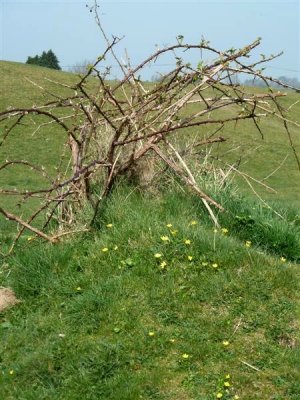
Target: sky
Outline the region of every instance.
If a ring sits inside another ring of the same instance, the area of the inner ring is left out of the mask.
[[[272,61],[266,73],[275,77],[283,75],[300,79],[300,0],[276,0],[272,1],[244,0],[179,1],[169,0],[161,1],[157,0],[147,1],[143,0],[127,1],[101,0],[99,12],[106,34],[125,38],[119,43],[117,51],[119,56],[125,58],[125,48],[130,58],[132,65],[136,65],[159,48],[176,43],[176,36],[183,35],[185,42],[198,44],[203,36],[213,47],[223,50],[233,47],[238,48],[248,44],[258,37],[262,37],[261,47],[253,52],[253,61],[260,54],[274,54],[283,50],[284,54],[278,59]],[[64,0],[60,1],[48,0],[0,0],[0,59],[21,62],[26,62],[27,57],[42,53],[42,51],[52,49],[57,56],[62,68],[67,69],[86,60],[94,60],[105,50],[105,43],[95,22],[93,15],[85,5],[92,5],[94,1],[84,0]],[[166,72],[171,69],[172,59],[168,58],[159,61],[157,65],[152,65],[145,72],[145,79],[150,79],[158,72]],[[193,52],[184,59],[196,65],[201,54]],[[113,59],[105,62],[115,65]]]

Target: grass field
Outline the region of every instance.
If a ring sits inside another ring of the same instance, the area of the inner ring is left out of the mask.
[[[112,198],[103,218],[101,231],[55,246],[30,242],[18,249],[15,255],[2,264],[0,284],[13,287],[22,303],[2,315],[0,327],[2,338],[0,373],[1,392],[5,399],[183,399],[212,400],[222,393],[223,399],[257,399],[297,400],[299,396],[299,266],[282,257],[284,249],[279,249],[272,254],[264,250],[264,243],[255,245],[255,233],[248,231],[247,240],[235,236],[234,226],[227,225],[217,232],[213,231],[198,200],[180,192],[160,198],[143,197],[138,192],[120,188]],[[281,221],[268,218],[269,230],[263,237],[265,243],[271,243],[274,236],[284,242],[288,230],[294,238],[294,243],[290,243],[290,258],[299,256],[299,229]],[[257,208],[251,212],[255,216],[263,216],[263,212]]]
[[[228,211],[219,215],[221,229],[214,229],[199,199],[174,184],[157,193],[144,193],[121,182],[109,199],[94,231],[51,245],[24,236],[10,258],[0,258],[0,286],[13,288],[21,303],[0,314],[0,397],[9,400],[74,400],[78,399],[129,400],[147,399],[174,400],[298,400],[300,393],[299,301],[300,255],[300,219],[298,209],[300,189],[296,183],[299,177],[287,143],[279,124],[270,120],[265,123],[266,138],[257,151],[259,137],[250,124],[235,130],[234,148],[238,147],[245,156],[241,164],[244,171],[262,179],[280,165],[283,159],[289,155],[281,167],[267,182],[280,192],[275,195],[256,188],[267,200],[277,200],[280,217],[254,197],[252,191],[243,186],[242,194],[236,190],[234,183],[225,190],[209,189]],[[44,85],[44,76],[56,80],[72,82],[77,79],[74,75],[12,63],[0,62],[0,72],[6,86],[6,96],[0,100],[2,109],[10,105],[38,103],[42,101],[41,93],[25,80],[25,76]],[[31,127],[23,126],[1,149],[1,161],[13,152],[13,157],[32,158],[35,162],[52,167],[61,140],[60,133],[49,128],[32,137]],[[21,169],[0,177],[0,186],[41,185]],[[227,153],[231,144],[215,150],[215,154],[231,162],[237,158],[238,151]],[[0,240],[3,245],[9,232],[9,223],[2,218]],[[299,95],[293,94],[286,102],[291,105]],[[298,131],[291,130],[299,146]]]

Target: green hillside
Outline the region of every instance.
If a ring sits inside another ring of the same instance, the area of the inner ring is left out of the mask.
[[[226,127],[222,133],[228,142],[214,147],[213,156],[222,162],[223,167],[227,164],[239,162],[239,170],[273,188],[276,192],[268,190],[254,181],[249,180],[255,191],[267,201],[288,201],[297,207],[300,207],[300,174],[286,133],[280,120],[269,117],[265,120],[260,121],[264,136],[263,140],[251,121],[245,121],[237,126],[233,124]],[[71,93],[57,83],[72,85],[77,82],[78,77],[74,74],[52,70],[35,66],[10,62],[0,61],[0,73],[2,85],[2,90],[0,98],[0,109],[2,110],[8,107],[23,107],[42,104],[53,99],[50,93],[62,97]],[[36,124],[27,124],[18,127],[12,136],[1,146],[0,162],[6,159],[25,159],[34,163],[48,167],[53,167],[57,158],[58,150],[65,139],[63,131],[57,131],[57,127],[51,124],[36,132]],[[44,182],[38,181],[29,174],[25,177],[21,169],[17,173],[15,167],[0,174],[0,185],[13,187],[19,184],[36,188]],[[293,120],[299,121],[300,109],[300,93],[288,92],[288,96],[282,100],[282,104],[287,108],[291,107],[289,118]],[[291,135],[297,152],[300,153],[300,133],[298,128],[291,125]],[[256,196],[246,181],[237,174],[236,178],[241,190],[251,196]],[[196,135],[207,135],[208,131],[198,128],[194,131]],[[187,112],[193,111],[193,107],[189,106]],[[259,91],[257,89],[249,88],[249,90]]]
[[[216,199],[224,205],[226,212],[218,215],[220,228],[214,228],[200,199],[178,185],[175,180],[157,191],[143,192],[128,183],[120,182],[106,203],[92,231],[66,238],[57,244],[45,243],[31,236],[23,236],[11,257],[0,256],[0,286],[12,288],[21,303],[0,313],[0,397],[6,400],[141,400],[239,400],[298,400],[300,391],[299,301],[300,255],[300,219],[298,209],[300,189],[296,182],[300,178],[289,146],[279,122],[268,120],[264,124],[266,136],[262,142],[251,123],[235,127],[222,134],[235,138],[223,148],[215,148],[212,154],[217,165],[217,157],[232,162],[242,155],[242,171],[261,179],[280,167],[266,182],[279,192],[274,194],[254,186],[265,199],[277,201],[277,213],[257,200],[252,191],[238,179],[231,185],[221,187],[217,181],[209,188]],[[0,110],[9,106],[27,106],[44,102],[49,96],[28,82],[27,78],[61,96],[64,90],[44,78],[60,82],[76,83],[76,75],[16,63],[0,62],[1,80],[4,84]],[[23,125],[0,148],[0,159],[25,158],[50,168],[51,173],[55,173],[53,166],[63,138],[52,124],[33,134],[32,126]],[[0,173],[0,187],[39,187],[43,184],[21,168]],[[0,248],[4,250],[11,237],[11,223],[1,216]],[[0,204],[16,209],[15,199],[1,196]],[[284,100],[287,106],[295,102],[300,94],[292,94]],[[292,109],[291,118],[296,118],[299,104]],[[300,144],[297,130],[292,129],[294,140]]]

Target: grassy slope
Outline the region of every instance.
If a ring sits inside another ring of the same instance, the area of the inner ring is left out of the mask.
[[[215,400],[218,392],[223,393],[223,399],[233,399],[236,394],[244,400],[298,400],[300,389],[298,333],[299,327],[299,265],[281,261],[282,255],[289,260],[299,260],[299,217],[292,213],[285,216],[290,223],[282,221],[260,206],[222,195],[231,213],[221,218],[222,226],[230,229],[228,234],[214,233],[197,199],[178,193],[157,197],[143,197],[136,192],[119,188],[109,202],[98,232],[53,247],[24,239],[13,257],[0,261],[0,285],[13,287],[22,303],[0,316],[0,389],[4,399],[62,399],[150,399]],[[25,82],[23,73],[42,84],[44,73],[56,80],[66,79],[73,83],[74,75],[1,61],[0,65],[8,90],[3,105],[43,101]],[[6,145],[20,156],[25,154],[44,164],[53,162],[49,149],[54,149],[61,140],[56,132],[39,133],[40,142],[32,139],[27,127],[19,131],[32,144],[26,148],[19,145],[18,134]],[[293,176],[284,171],[285,180],[279,178],[278,187],[291,188]],[[13,179],[24,182],[25,174],[21,171],[2,178],[7,185]],[[286,191],[282,195],[285,200],[293,200],[296,187]],[[227,397],[223,386],[227,373],[231,387]],[[267,168],[262,159],[253,168],[264,172]],[[16,98],[20,82],[24,87],[22,99]],[[44,139],[51,139],[52,144],[44,151]],[[278,152],[285,146],[278,134]],[[251,140],[250,126],[242,133]],[[247,239],[254,244],[249,248],[244,246]],[[153,256],[157,253],[163,254],[159,260]],[[166,262],[166,268],[159,266],[162,261]],[[190,245],[183,243],[187,239],[192,240]],[[170,242],[161,240],[168,235]],[[170,230],[178,230],[174,237]],[[192,219],[199,223],[191,226]],[[13,78],[8,78],[8,68]]]
[[[31,83],[31,81],[57,95],[63,96],[68,94],[67,90],[45,79],[49,79],[61,83],[74,84],[77,77],[73,74],[61,72],[35,66],[11,62],[0,61],[1,92],[0,101],[0,109],[4,110],[10,107],[30,107],[33,105],[40,105],[52,99],[50,95]],[[34,134],[37,125],[32,124],[28,118],[24,125],[18,126],[0,148],[0,161],[1,163],[7,159],[12,160],[25,160],[37,165],[45,165],[54,178],[54,167],[57,163],[57,155],[66,139],[64,132],[52,124],[46,126]],[[47,183],[43,177],[22,166],[15,166],[1,171],[0,176],[0,186],[10,189],[16,187],[30,190],[43,187]],[[17,200],[14,198],[0,196],[0,204],[10,205],[15,205]],[[5,124],[0,124],[1,139],[3,134]],[[39,118],[38,122],[50,122],[45,118]],[[28,207],[33,207],[33,202],[22,210],[26,213]]]
[[[205,214],[198,201],[185,194],[166,195],[161,198],[141,197],[137,192],[119,189],[110,200],[99,232],[55,247],[30,242],[2,265],[1,284],[13,286],[22,303],[2,316],[0,326],[3,343],[0,354],[0,386],[2,394],[6,400],[49,399],[73,400],[78,399],[160,399],[215,400],[217,393],[222,393],[224,399],[234,399],[235,394],[244,400],[297,400],[300,388],[298,333],[299,316],[299,266],[283,262],[278,254],[273,257],[253,246],[249,248],[232,233],[228,224],[229,233],[215,232],[207,226]],[[227,398],[223,385],[228,381],[231,385]],[[161,240],[166,235],[170,241]],[[254,240],[249,232],[248,240]],[[154,258],[158,252],[162,258]]]
[[[260,121],[260,126],[264,135],[263,139],[255,127],[252,121],[245,121],[238,124],[228,124],[223,131],[218,133],[227,139],[227,142],[214,147],[212,154],[223,162],[229,163],[235,163],[240,160],[239,170],[259,180],[275,189],[275,193],[264,188],[252,180],[249,181],[253,185],[253,189],[267,201],[280,201],[283,203],[287,200],[296,207],[300,208],[300,175],[295,158],[282,122],[276,118],[269,117]],[[300,108],[300,93],[296,93],[288,92],[288,97],[281,99],[281,103],[287,109],[291,104],[295,104],[290,111],[289,118],[299,122]],[[300,128],[290,126],[291,137],[298,155],[300,154]],[[237,175],[236,180],[241,190],[246,194],[255,197],[254,191],[250,187],[245,180]],[[194,132],[203,132],[204,136],[210,133],[198,128]],[[255,88],[249,88],[249,92],[259,90]],[[214,128],[209,128],[212,133]],[[226,110],[227,113],[231,111]]]
[[[280,121],[268,118],[262,125],[265,136],[262,141],[252,122],[248,121],[237,126],[232,125],[227,127],[221,134],[227,138],[229,142],[214,147],[214,155],[227,162],[234,162],[242,156],[241,170],[258,179],[264,179],[279,167],[279,170],[263,182],[274,188],[278,193],[272,193],[252,182],[256,191],[267,200],[280,200],[284,202],[287,200],[300,208],[300,194],[299,173],[288,139]],[[73,74],[50,70],[45,68],[17,63],[0,61],[0,73],[2,84],[4,90],[0,99],[0,109],[4,109],[10,106],[30,106],[34,104],[41,104],[46,100],[52,99],[49,95],[30,83],[27,79],[58,95],[66,95],[67,90],[50,82],[46,78],[62,83],[73,84],[77,81],[77,77]],[[59,146],[65,140],[64,131],[58,131],[54,125],[46,126],[32,137],[35,127],[26,125],[18,128],[13,136],[1,147],[0,160],[11,159],[24,159],[53,168],[56,159]],[[42,179],[37,180],[35,175],[31,175],[29,171],[22,168],[14,167],[5,172],[1,171],[0,184],[11,187],[21,184],[28,185],[33,188],[40,187],[44,183]],[[300,131],[291,126],[291,134],[299,155],[300,153]],[[283,104],[287,107],[299,100],[300,93],[289,93],[289,97],[282,100]],[[300,101],[291,109],[290,118],[297,120],[300,113]],[[252,191],[246,183],[238,179],[243,190],[248,194],[253,195]],[[200,128],[196,128],[194,134],[206,136],[210,133]]]
[[[4,110],[10,107],[30,107],[33,105],[41,105],[46,102],[54,99],[51,95],[41,89],[42,88],[59,96],[64,96],[70,94],[69,90],[58,85],[52,82],[64,83],[70,85],[75,84],[77,79],[76,75],[72,74],[31,65],[9,62],[0,61],[0,71],[2,90],[0,98],[0,109]],[[54,164],[55,151],[58,144],[62,142],[60,139],[63,132],[55,133],[55,129],[50,125],[41,130],[32,137],[32,134],[37,126],[26,124],[19,129],[12,139],[5,142],[4,146],[1,150],[1,158],[13,154],[13,156],[27,158],[37,162],[42,161],[50,165]],[[18,142],[24,138],[23,146],[17,146]],[[46,138],[47,143],[45,147]],[[52,150],[50,153],[49,148]]]

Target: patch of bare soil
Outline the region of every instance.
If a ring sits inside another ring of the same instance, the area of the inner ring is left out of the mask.
[[[6,309],[15,305],[21,301],[17,299],[14,293],[11,289],[2,287],[1,289],[0,287],[0,312],[2,312],[6,310]]]

